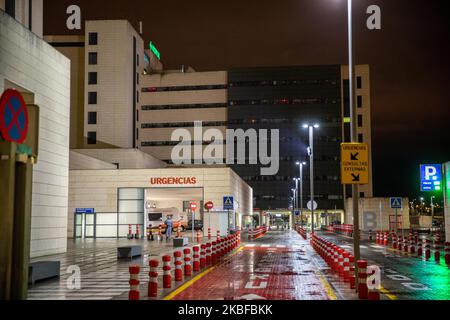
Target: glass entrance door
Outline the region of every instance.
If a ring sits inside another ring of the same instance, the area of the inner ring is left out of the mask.
[[[95,238],[95,230],[96,220],[95,213],[75,213],[74,218],[74,238]]]

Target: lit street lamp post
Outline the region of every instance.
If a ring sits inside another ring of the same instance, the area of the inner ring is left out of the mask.
[[[314,180],[313,161],[313,149],[314,151],[313,142],[313,132],[315,128],[319,128],[319,124],[311,125],[306,124],[302,127],[310,129],[309,130],[309,143],[308,152],[310,159],[310,181],[311,213],[311,232],[314,233]]]
[[[299,166],[299,171],[300,193],[300,198],[299,203],[300,205],[298,206],[300,211],[301,226],[303,227],[303,166],[306,165],[306,162],[298,162],[295,164]]]

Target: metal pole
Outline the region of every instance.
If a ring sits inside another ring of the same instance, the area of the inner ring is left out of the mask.
[[[311,232],[314,233],[314,183],[313,162],[313,131],[314,127],[313,126],[309,126],[309,134],[310,154],[310,186],[311,206],[311,216],[312,220],[311,227]]]
[[[431,196],[431,218],[432,216],[431,223],[431,227],[433,227],[434,213],[434,205],[433,200],[434,196]]]
[[[396,207],[395,212],[395,233],[397,236],[398,230],[398,210]]]
[[[300,207],[300,213],[301,225],[303,228],[303,163],[300,163],[300,204],[299,209]]]
[[[352,0],[347,0],[348,20],[348,44],[349,66],[349,100],[351,124],[351,142],[357,142],[356,117],[356,113],[354,101],[354,70],[353,55],[352,32]],[[360,246],[359,239],[360,235],[359,230],[359,213],[358,211],[359,195],[358,185],[352,185],[353,219],[354,230],[353,235],[353,246],[355,266],[355,286],[358,291],[358,266],[357,262],[360,258]]]
[[[195,224],[195,210],[192,210],[191,208],[192,218],[192,240],[194,243],[195,239],[195,226],[194,228]]]

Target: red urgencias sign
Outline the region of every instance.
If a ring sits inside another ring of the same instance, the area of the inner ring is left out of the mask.
[[[150,179],[150,183],[154,185],[178,185],[190,184],[194,184],[198,183],[196,177],[158,177],[156,178],[152,178]]]

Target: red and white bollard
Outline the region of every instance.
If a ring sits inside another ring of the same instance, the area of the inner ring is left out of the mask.
[[[431,255],[431,247],[430,242],[431,244],[430,240],[425,240],[425,259],[428,261],[430,259]]]
[[[208,240],[211,240],[211,228],[208,228]]]
[[[192,274],[192,270],[190,252],[191,250],[188,248],[186,248],[183,250],[184,254],[184,262],[185,260],[184,269],[184,275],[187,276],[191,276]]]
[[[416,250],[415,245],[414,238],[412,235],[410,239],[409,253],[414,254]]]
[[[158,275],[157,268],[159,264],[159,260],[150,260],[149,263],[150,268],[149,275],[148,294],[149,297],[157,297],[158,283],[158,279],[157,281]]]
[[[406,254],[407,253],[409,248],[408,237],[404,237],[403,240],[403,250]]]
[[[397,236],[397,247],[399,251],[402,251],[403,249],[403,238],[401,236]]]
[[[340,248],[338,250],[339,257],[338,255],[338,269],[339,277],[343,278],[344,276],[344,255],[343,257],[344,250]]]
[[[219,240],[220,240],[220,230],[217,230],[216,235],[216,239]]]
[[[171,260],[171,256],[167,255],[165,255],[162,257],[163,265],[163,288],[171,288],[172,279],[171,274],[171,263],[170,265]]]
[[[445,263],[448,265],[450,265],[450,242],[445,242]]]
[[[436,263],[440,263],[440,258],[441,242],[438,240],[434,242],[434,259]]]
[[[215,264],[217,260],[217,254],[216,250],[217,246],[217,241],[212,241],[210,253],[210,257],[209,262],[208,264],[208,246],[207,249],[207,265]]]
[[[351,289],[355,289],[355,275],[354,268],[355,270],[354,261],[355,263],[353,254],[349,256],[350,269],[350,273],[349,277],[350,287]]]
[[[140,229],[139,231],[140,227],[139,224],[136,224],[136,230],[135,239],[140,239]]]
[[[384,235],[383,240],[383,244],[386,246],[388,246],[389,242],[389,236],[387,232],[385,232]]]
[[[172,254],[174,255],[174,259],[175,271],[174,273],[175,281],[183,281],[182,261],[182,255],[181,251],[176,251]]]
[[[200,233],[197,229],[196,235],[196,239],[197,243],[200,243],[201,242],[201,238]]]
[[[369,282],[370,286],[368,285],[368,300],[380,300],[380,294],[377,288],[371,288],[376,285],[376,281],[374,278],[370,284]],[[368,276],[374,274],[376,271],[374,268],[370,274],[368,272]]]
[[[418,244],[417,255],[420,257],[422,257],[423,253],[422,242],[419,242]]]
[[[392,236],[393,248],[396,249],[398,248],[397,240],[397,236],[396,234],[392,234]]]
[[[139,300],[140,298],[139,285],[140,283],[139,278],[140,266],[138,265],[130,265],[129,268],[130,278],[129,282],[130,286],[129,295],[129,300]]]
[[[372,231],[373,230],[369,230],[368,239],[370,241],[372,241],[373,240]]]
[[[350,253],[345,251],[344,250],[343,257],[344,257],[343,266],[344,270],[343,271],[344,282],[349,282],[350,280]]]
[[[193,271],[195,272],[200,271],[200,257],[199,253],[200,249],[200,245],[199,247],[198,245],[193,247]]]
[[[358,263],[358,295],[359,299],[368,299],[367,275],[367,261],[363,260],[358,260],[357,265]]]
[[[131,224],[127,225],[129,226],[128,230],[127,239],[132,239],[133,237],[132,230],[132,226]]]
[[[200,268],[203,269],[206,267],[206,244],[202,244],[201,246],[200,255]]]

